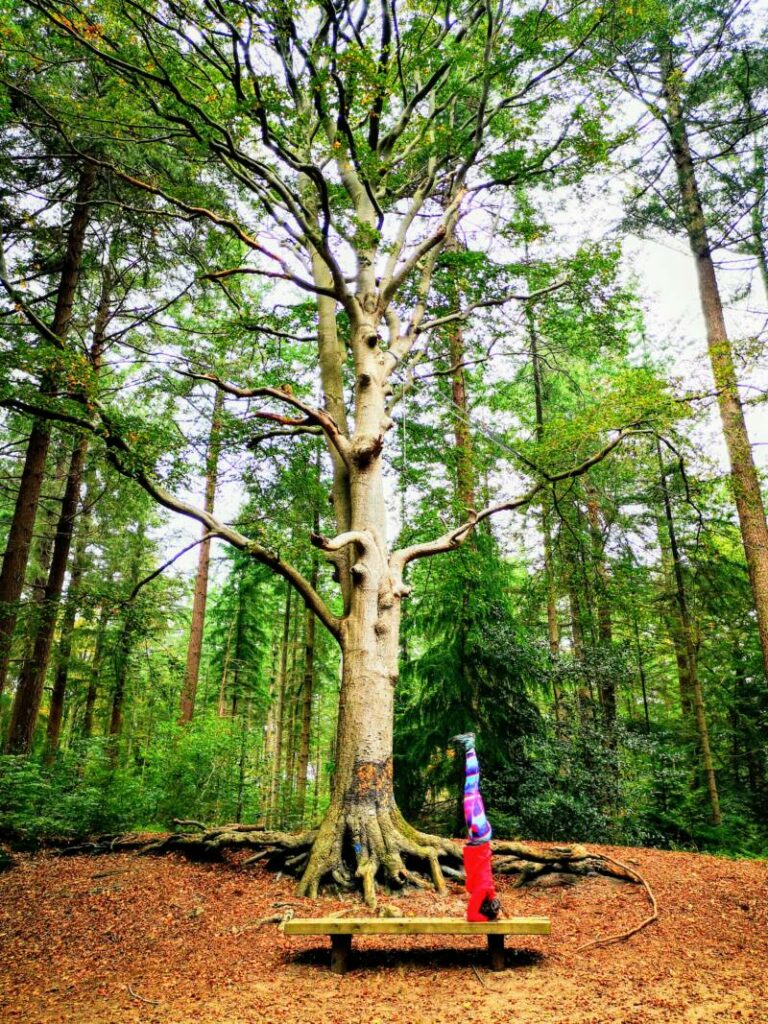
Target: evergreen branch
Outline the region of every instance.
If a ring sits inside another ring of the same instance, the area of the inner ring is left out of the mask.
[[[16,312],[21,312],[30,325],[47,341],[51,342],[57,349],[62,350],[66,347],[64,342],[30,307],[19,290],[13,285],[8,272],[4,252],[2,234],[0,234],[0,282],[17,307]]]

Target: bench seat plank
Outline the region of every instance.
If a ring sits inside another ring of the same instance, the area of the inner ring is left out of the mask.
[[[550,934],[551,929],[549,917],[508,918],[485,922],[471,922],[457,918],[404,917],[400,918],[333,918],[293,919],[284,922],[284,933],[291,935],[307,935],[446,934],[465,935],[480,934],[493,935]]]

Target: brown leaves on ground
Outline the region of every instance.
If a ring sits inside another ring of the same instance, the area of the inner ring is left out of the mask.
[[[217,1024],[364,1024],[470,1024],[475,1021],[533,1024],[704,1024],[710,1022],[768,1022],[768,865],[685,853],[603,848],[642,872],[654,889],[660,907],[660,920],[627,942],[575,955],[575,948],[593,938],[630,928],[648,913],[643,888],[597,877],[566,887],[514,891],[503,877],[498,883],[508,916],[550,915],[552,936],[508,938],[508,970],[491,974],[482,938],[453,936],[355,938],[353,971],[341,977],[329,973],[329,940],[321,938],[288,938],[274,925],[257,923],[291,909],[296,916],[365,915],[365,909],[356,898],[295,899],[292,882],[257,868],[240,869],[236,864],[198,865],[173,857],[106,856],[59,859],[46,855],[20,859],[18,868],[0,876],[0,1021],[30,1024]],[[446,898],[422,891],[380,900],[400,915],[464,916],[462,889],[452,885]]]

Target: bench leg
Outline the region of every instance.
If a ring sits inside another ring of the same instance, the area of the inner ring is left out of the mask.
[[[488,934],[487,938],[490,960],[490,966],[493,971],[502,971],[505,967],[505,959],[504,934]]]
[[[331,939],[332,948],[331,951],[331,972],[338,974],[345,974],[349,968],[352,938],[352,934],[332,934]]]

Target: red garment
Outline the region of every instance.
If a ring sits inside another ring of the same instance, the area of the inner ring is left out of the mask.
[[[485,898],[493,899],[496,895],[491,866],[491,851],[490,842],[477,845],[465,844],[463,848],[463,856],[466,878],[466,889],[471,894],[466,915],[467,921],[486,921],[490,919],[481,913],[479,909]]]

